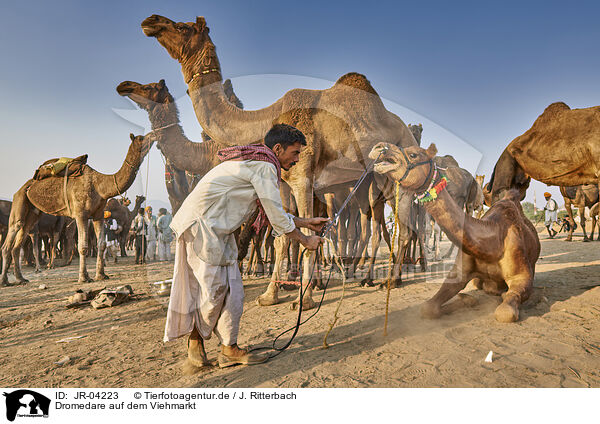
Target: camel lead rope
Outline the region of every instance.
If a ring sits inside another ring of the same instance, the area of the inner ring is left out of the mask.
[[[385,310],[384,336],[387,336],[387,326],[388,320],[389,302],[391,289],[393,266],[393,255],[395,243],[397,232],[399,225],[398,210],[399,206],[399,191],[400,185],[398,181],[396,181],[395,198],[394,221],[389,261],[391,267],[388,278],[387,283],[386,305]]]
[[[332,255],[333,259],[340,269],[342,276],[342,292],[335,311],[334,314],[333,320],[330,325],[328,330],[327,330],[323,340],[323,348],[327,349],[329,346],[327,343],[327,338],[329,334],[332,330],[338,320],[338,312],[345,295],[346,278],[343,265],[339,256],[335,254],[335,247],[331,239],[326,238],[324,239],[328,242],[327,246],[331,248],[334,253]],[[333,263],[330,265],[333,266]]]

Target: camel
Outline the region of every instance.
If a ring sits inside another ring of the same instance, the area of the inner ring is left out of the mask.
[[[600,106],[578,109],[571,109],[563,102],[550,104],[537,119],[529,130],[512,141],[503,152],[496,165],[489,184],[489,189],[492,203],[499,199],[505,191],[511,188],[517,188],[524,198],[530,177],[548,185],[565,186],[573,186],[585,184],[598,184],[598,169],[600,169]]]
[[[540,243],[534,225],[524,216],[520,203],[520,194],[517,190],[509,191],[503,199],[499,200],[489,209],[481,220],[471,217],[454,201],[446,189],[442,174],[436,168],[434,160],[437,149],[433,143],[427,150],[419,147],[400,148],[387,143],[380,143],[374,147],[369,156],[374,159],[379,158],[374,170],[396,181],[407,190],[416,194],[420,202],[453,242],[461,247],[463,253],[458,255],[453,267],[438,292],[421,307],[421,314],[427,318],[437,318],[466,304],[471,306],[475,300],[462,294],[458,302],[446,303],[463,289],[473,279],[477,288],[483,288],[487,293],[502,294],[503,302],[495,309],[495,319],[500,322],[514,322],[518,320],[520,304],[528,299],[532,290],[536,262],[540,251]]]
[[[117,86],[117,92],[122,96],[126,96],[136,103],[140,108],[146,110],[153,130],[156,134],[157,146],[165,157],[165,178],[166,186],[172,208],[172,213],[175,214],[189,193],[206,173],[220,162],[216,155],[217,150],[227,146],[215,144],[205,132],[201,133],[205,144],[201,148],[194,148],[199,144],[188,139],[183,130],[180,123],[178,108],[163,79],[156,83],[142,84],[131,81],[124,81]],[[230,80],[226,80],[223,84],[223,89],[228,99],[238,107],[243,109],[243,104],[235,94]],[[184,158],[182,154],[194,151],[194,158]],[[176,161],[176,165],[171,158]]]
[[[209,36],[209,30],[203,17],[197,17],[196,22],[181,23],[158,15],[153,15],[143,21],[141,25],[146,36],[156,38],[172,57],[179,61],[198,121],[206,133],[216,142],[229,145],[260,142],[273,124],[284,123],[294,126],[306,135],[308,146],[304,151],[298,164],[283,174],[283,179],[290,185],[301,217],[310,217],[313,213],[314,190],[335,184],[356,180],[366,167],[365,159],[372,146],[381,140],[404,146],[416,145],[414,137],[401,119],[385,109],[382,101],[367,79],[360,74],[352,73],[342,76],[333,87],[323,90],[293,89],[273,104],[263,109],[252,111],[242,110],[229,102],[223,90],[221,71],[214,44]],[[268,289],[257,301],[263,306],[278,303],[277,284],[279,268],[277,262]],[[307,285],[311,274],[312,254],[304,257],[304,267],[303,284]],[[303,305],[306,309],[313,307],[312,288],[308,287]],[[282,252],[278,246],[277,257],[282,258]],[[175,164],[183,169],[188,169],[172,159]]]
[[[127,206],[131,203],[129,199],[123,198],[118,200],[113,198],[108,200],[106,205],[105,210],[111,212],[111,217],[116,219],[118,225],[122,228],[118,236],[118,241],[120,245],[120,249],[121,257],[126,257],[127,255],[126,250],[127,236],[133,220],[138,210],[146,200],[144,196],[140,196],[136,196],[136,201],[133,210],[129,210]]]
[[[86,269],[85,260],[88,249],[88,218],[92,219],[98,242],[98,249],[95,280],[102,280],[108,278],[104,271],[103,251],[105,247],[103,214],[107,199],[121,194],[129,188],[134,180],[142,161],[153,143],[152,138],[130,134],[131,143],[126,157],[120,169],[114,174],[102,174],[87,165],[83,165],[82,175],[66,179],[62,177],[50,177],[40,180],[30,179],[15,193],[9,221],[9,231],[2,247],[3,263],[1,284],[8,285],[8,269],[13,256],[15,277],[19,283],[27,283],[26,279],[22,276],[20,268],[19,251],[24,238],[39,218],[39,211],[58,216],[70,216],[76,220],[78,231],[78,247],[80,259],[79,274],[79,282],[87,282],[91,281]]]
[[[560,187],[560,191],[564,199],[566,209],[571,223],[569,233],[565,241],[572,241],[572,236],[574,229],[574,223],[572,207],[573,205],[578,208],[580,223],[584,236],[583,241],[585,242],[592,241],[587,236],[585,225],[585,208],[587,207],[591,209],[599,200],[599,191],[597,185],[588,184],[572,187]],[[593,230],[591,238],[593,239]]]

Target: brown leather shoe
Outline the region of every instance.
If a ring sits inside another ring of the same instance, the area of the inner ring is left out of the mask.
[[[202,339],[195,339],[191,337],[188,340],[188,359],[190,363],[196,367],[206,367],[212,365],[208,359],[204,348]]]
[[[241,349],[236,345],[231,346],[222,346],[221,351],[218,355],[218,363],[220,368],[230,367],[236,365],[253,365],[266,362],[269,358],[268,354],[251,353],[246,349]],[[227,349],[227,353],[222,352]]]

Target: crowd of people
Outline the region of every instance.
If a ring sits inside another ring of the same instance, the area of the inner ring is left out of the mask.
[[[160,208],[157,216],[153,215],[153,211],[151,205],[144,208],[139,208],[135,217],[132,222],[130,230],[135,236],[134,246],[135,250],[135,264],[144,264],[148,261],[168,261],[172,259],[170,245],[173,240],[173,233],[170,227],[172,217],[166,208]],[[117,255],[119,248],[117,233],[123,230],[118,224],[109,211],[106,211],[104,216],[105,220],[105,232],[106,246],[105,255],[107,253],[117,261]]]

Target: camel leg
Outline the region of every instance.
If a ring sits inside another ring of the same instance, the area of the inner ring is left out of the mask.
[[[96,235],[97,243],[97,254],[96,271],[95,280],[97,281],[109,279],[104,270],[105,265],[104,256],[104,252],[106,248],[105,236],[104,231],[104,222],[103,217],[99,219],[94,219],[93,221],[94,231]]]
[[[443,305],[448,301],[458,294],[462,290],[463,290],[471,278],[462,269],[458,264],[461,259],[463,267],[474,260],[464,253],[457,256],[457,260],[438,291],[432,298],[424,303],[421,307],[421,314],[423,318],[432,319],[437,319],[443,314],[447,314],[472,303],[468,301],[469,297],[461,297],[459,302],[453,302],[448,305]]]
[[[369,206],[368,202],[364,201],[359,201],[360,225],[360,236],[358,240],[355,256],[353,263],[353,270],[356,271],[356,269],[359,265],[361,261],[364,263],[363,258],[365,249],[368,243],[368,239],[370,230],[369,219]],[[363,198],[360,200],[367,200]]]
[[[254,275],[261,277],[264,275],[264,262],[262,254],[262,248],[266,227],[261,229],[255,240],[256,250],[256,264],[254,270]]]
[[[31,238],[32,247],[32,251],[34,258],[35,264],[35,268],[34,272],[37,273],[41,272],[40,257],[40,241],[39,232],[37,231],[33,231],[35,232],[29,234],[30,240]]]
[[[15,203],[13,203],[14,215],[12,210],[9,224],[9,228],[2,248],[3,264],[1,285],[5,286],[9,285],[8,280],[8,270],[12,261],[14,261],[14,269],[15,277],[18,283],[26,283],[29,281],[24,278],[21,272],[20,261],[20,255],[21,247],[25,239],[38,220],[39,216],[30,209],[20,210],[15,209]]]
[[[278,283],[281,279],[283,258],[285,253],[288,249],[290,241],[287,236],[283,235],[274,239],[275,254],[276,258],[271,279],[266,291],[257,298],[256,301],[259,306],[269,306],[279,303],[278,295],[279,287]]]
[[[506,283],[508,287],[508,291],[502,295],[503,301],[496,309],[494,314],[497,321],[507,323],[514,322],[519,319],[519,306],[529,298],[533,284],[533,274],[526,272],[518,274],[506,279]]]
[[[565,207],[567,211],[570,224],[569,234],[568,235],[565,240],[569,242],[572,241],[572,235],[574,231],[574,225],[575,223],[573,215],[572,207],[570,203],[565,202]],[[551,230],[550,230],[552,223],[549,224],[551,225],[546,227],[550,235],[550,237],[552,237]]]
[[[250,276],[255,269],[254,264],[256,245],[256,237],[252,236],[251,244],[249,256],[247,268],[245,274],[249,276]]]
[[[583,241],[585,242],[589,242],[590,240],[587,235],[586,228],[585,223],[586,225],[585,210],[585,205],[580,205],[583,206],[579,208],[580,225],[581,225],[584,237],[583,236]]]
[[[299,264],[299,260],[300,246],[299,242],[295,240],[291,240],[289,243],[289,247],[290,253],[288,264],[288,280],[295,281],[300,275]]]
[[[314,308],[316,305],[312,298],[313,286],[311,279],[313,276],[313,268],[316,264],[316,252],[312,251],[306,251],[302,258],[303,264],[302,280],[301,285],[304,289],[304,294],[302,300],[302,310],[308,310]],[[312,216],[313,212],[313,204],[314,200],[312,191],[313,183],[312,179],[308,179],[299,187],[297,186],[292,188],[295,197],[299,215],[302,218],[308,218]],[[306,228],[302,228],[303,233],[307,235],[311,235],[311,230]],[[296,299],[292,304],[293,309],[299,304],[300,299]]]
[[[82,283],[87,282],[91,282],[94,281],[90,278],[86,268],[86,264],[85,263],[89,249],[88,246],[88,221],[87,217],[80,217],[75,218],[77,226],[78,234],[78,242],[79,264],[79,273],[78,282]]]
[[[375,266],[375,262],[379,245],[381,242],[381,237],[382,233],[381,229],[382,223],[375,218],[372,222],[372,228],[371,245],[372,251],[371,256],[369,259],[367,274],[360,283],[361,286],[373,286],[373,280],[375,279],[374,272]]]

